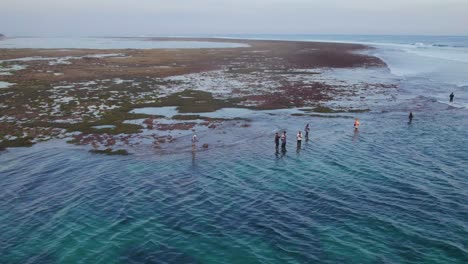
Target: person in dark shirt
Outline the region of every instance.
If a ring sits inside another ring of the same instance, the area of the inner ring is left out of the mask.
[[[454,97],[454,93],[452,92],[449,97],[450,98],[450,102],[453,102]]]
[[[282,137],[281,135],[281,140],[282,144],[281,145],[282,151],[286,151],[286,139],[287,141],[286,135],[286,131],[284,131]]]
[[[280,148],[279,147],[279,144],[281,136],[280,136],[278,132],[276,132],[274,141],[275,143],[276,149]]]

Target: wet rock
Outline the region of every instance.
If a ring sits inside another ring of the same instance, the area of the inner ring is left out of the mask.
[[[153,129],[154,125],[153,122],[153,118],[149,118],[145,119],[143,123],[146,124],[147,128],[149,129]]]
[[[184,123],[166,124],[158,124],[157,126],[158,130],[164,131],[171,130],[189,130],[194,128],[197,124],[198,123],[192,122],[188,122]]]
[[[111,146],[116,144],[116,140],[113,138],[109,138],[108,140],[107,138],[107,143],[104,145],[107,147]]]

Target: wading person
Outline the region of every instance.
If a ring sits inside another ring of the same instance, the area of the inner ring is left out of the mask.
[[[302,133],[300,130],[297,135],[297,148],[299,149],[301,148],[302,138]]]
[[[409,117],[409,123],[411,123],[413,118],[413,114],[414,113],[410,112]]]
[[[360,121],[356,118],[354,122],[354,129],[357,130],[358,130],[358,129],[360,125]]]
[[[197,141],[198,143],[198,138],[196,134],[195,133],[192,137],[191,141],[192,143],[192,147],[195,148],[196,146]]]
[[[454,93],[452,92],[449,97],[450,98],[450,102],[453,102],[454,97]]]
[[[282,136],[281,137],[281,148],[284,153],[286,150],[286,139],[287,141],[286,135],[286,131],[284,131]]]
[[[275,143],[276,149],[280,148],[279,147],[279,144],[281,136],[280,136],[278,132],[276,132],[274,141]]]
[[[305,129],[305,138],[308,139],[309,137],[309,132],[310,130],[309,123],[307,123]]]

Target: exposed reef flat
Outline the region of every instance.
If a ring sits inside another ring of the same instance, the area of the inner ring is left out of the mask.
[[[249,125],[243,120],[234,117],[225,119],[204,117],[203,113],[212,112],[225,108],[247,108],[253,110],[265,110],[291,108],[325,109],[329,112],[366,110],[370,107],[354,103],[370,94],[382,96],[389,101],[396,86],[393,82],[366,82],[349,76],[365,71],[375,75],[387,70],[385,63],[379,59],[363,52],[370,47],[354,44],[306,42],[204,39],[175,39],[178,41],[209,41],[247,44],[249,47],[193,49],[132,49],[118,50],[66,49],[0,49],[0,82],[7,84],[0,91],[0,148],[29,145],[54,138],[71,138],[70,143],[91,145],[96,149],[106,150],[116,146],[137,145],[144,139],[157,148],[163,143],[174,142],[178,137],[164,133],[172,130],[189,132],[193,129],[219,129],[225,121],[246,129]],[[176,106],[178,114],[173,117],[166,117],[155,114],[140,114],[130,112],[136,108]],[[169,41],[174,40],[170,38],[145,40]],[[171,120],[176,123],[166,124],[161,120]],[[132,120],[144,120],[144,122],[128,122]],[[344,105],[336,102],[349,102]]]

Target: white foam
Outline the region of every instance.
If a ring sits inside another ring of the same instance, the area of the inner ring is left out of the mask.
[[[131,113],[140,114],[157,115],[161,115],[167,117],[171,117],[177,115],[178,113],[177,107],[169,106],[167,107],[148,107],[135,109],[129,112]]]
[[[410,47],[391,48],[381,45],[378,49],[369,53],[383,59],[391,70],[392,73],[398,76],[409,78],[421,78],[440,83],[440,88],[450,90],[451,88],[446,85],[455,85],[460,87],[467,83],[468,65],[468,49],[464,48],[450,48],[430,47],[426,48]]]
[[[91,128],[100,129],[113,129],[117,127],[114,125],[101,125],[99,126],[94,126]]]
[[[11,83],[0,81],[0,88],[7,88],[15,84],[13,83]]]

